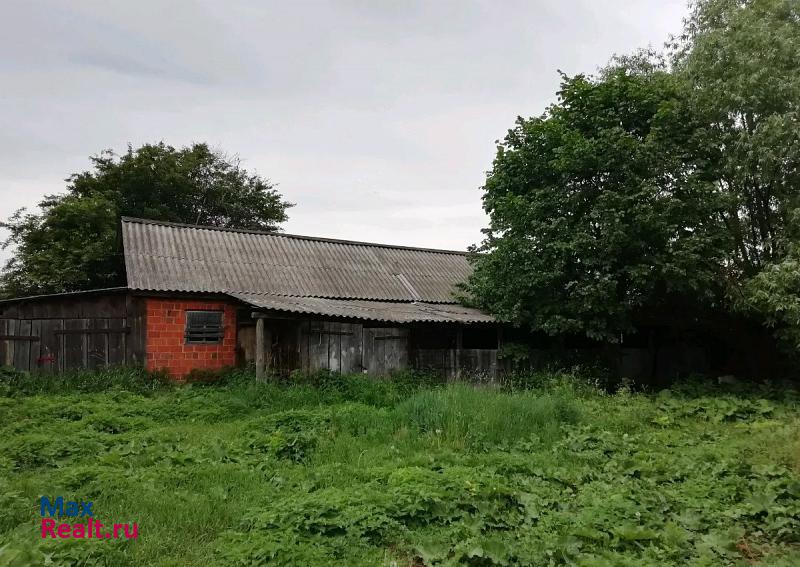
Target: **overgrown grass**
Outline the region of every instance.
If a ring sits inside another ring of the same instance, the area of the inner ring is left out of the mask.
[[[466,385],[456,385],[443,389],[421,391],[395,407],[396,417],[400,422],[421,432],[434,433],[455,447],[500,444],[530,439],[534,436],[549,443],[559,438],[564,423],[573,423],[578,420],[579,412],[576,402],[569,395],[553,393],[524,392],[514,395]]]
[[[81,371],[74,371],[58,374],[38,374],[34,376],[0,367],[0,396],[19,396],[39,394],[94,393],[117,389],[144,394],[166,389],[170,389],[173,385],[166,374],[150,372],[140,368],[122,368],[100,369],[91,372]]]
[[[800,565],[800,413],[796,396],[780,390],[725,391],[690,384],[659,394],[602,393],[586,385],[593,380],[555,373],[515,377],[500,388],[442,384],[430,376],[402,375],[388,381],[365,376],[309,375],[259,385],[248,373],[232,372],[218,383],[175,387],[143,372],[122,370],[47,378],[0,374],[0,565],[237,565],[725,565]],[[41,540],[37,500],[43,495],[93,501],[96,518],[104,522],[139,522],[139,540]]]

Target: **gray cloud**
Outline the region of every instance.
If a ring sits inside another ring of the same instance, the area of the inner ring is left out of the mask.
[[[99,1],[51,2],[14,0],[5,3],[0,40],[0,216],[5,218],[18,207],[34,205],[45,194],[63,190],[65,176],[88,167],[87,156],[106,148],[163,140],[176,146],[201,140],[242,158],[246,166],[275,181],[288,199],[297,203],[285,228],[289,232],[460,249],[478,240],[486,221],[480,207],[480,186],[493,157],[495,140],[502,137],[517,115],[538,115],[554,100],[559,68],[568,73],[593,72],[612,56],[650,44],[658,46],[680,28],[684,0],[439,1],[161,2],[147,0],[131,3]]]

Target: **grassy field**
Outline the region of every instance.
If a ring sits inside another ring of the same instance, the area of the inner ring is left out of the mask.
[[[385,382],[364,377],[305,377],[291,385],[255,384],[249,376],[236,376],[214,386],[164,387],[142,375],[116,372],[42,383],[9,374],[0,379],[0,565],[263,565],[609,565],[800,565],[800,406],[795,395],[766,391],[743,393],[688,387],[658,394],[600,393],[567,376],[534,376],[532,389],[495,389],[423,383],[410,377]],[[40,496],[92,501],[95,521],[138,523],[137,540],[41,540]]]

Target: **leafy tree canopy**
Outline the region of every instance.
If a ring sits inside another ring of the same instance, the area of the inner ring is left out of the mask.
[[[642,53],[616,59],[597,76],[563,77],[558,101],[539,117],[519,120],[500,145],[484,188],[484,207],[491,219],[468,288],[479,303],[511,321],[554,334],[579,332],[595,338],[613,339],[649,310],[680,304],[759,314],[766,321],[783,327],[800,324],[787,319],[785,305],[798,305],[797,247],[799,226],[795,223],[800,174],[800,4],[791,0],[701,0],[693,4],[683,32],[664,54]]]
[[[287,219],[286,210],[292,205],[286,202],[269,181],[242,168],[238,161],[211,150],[206,144],[197,144],[179,149],[160,143],[134,149],[129,147],[125,154],[117,155],[109,150],[91,158],[93,169],[69,176],[66,194],[46,196],[39,204],[41,212],[17,211],[3,226],[11,232],[4,245],[15,247],[15,255],[6,265],[0,280],[4,295],[13,296],[87,289],[124,284],[125,279],[119,232],[120,216],[127,216],[235,228],[274,230]]]
[[[484,205],[492,220],[483,249],[490,253],[479,258],[471,289],[494,313],[553,334],[582,332],[594,338],[606,338],[631,327],[632,312],[669,294],[709,293],[717,276],[713,259],[719,258],[723,234],[714,220],[723,206],[713,185],[705,177],[687,148],[695,144],[691,112],[682,102],[681,84],[669,73],[654,67],[634,71],[625,65],[607,70],[601,78],[564,77],[558,101],[541,118],[519,119],[500,147],[485,186]]]
[[[710,0],[695,4],[684,34],[677,40],[674,60],[676,73],[693,86],[691,101],[694,107],[705,116],[710,143],[718,148],[720,159],[708,165],[721,190],[728,196],[728,206],[724,216],[734,247],[729,259],[739,277],[729,291],[734,310],[760,317],[795,354],[800,353],[800,3],[792,0]]]
[[[800,3],[794,0],[706,0],[694,4],[684,32],[675,44],[673,55],[675,74],[690,86],[689,103],[703,118],[707,144],[717,149],[717,158],[704,166],[728,200],[724,220],[735,246],[731,260],[742,275],[749,276],[759,272],[769,263],[781,259],[787,251],[787,239],[798,236],[791,233],[790,211],[799,206],[800,188]]]

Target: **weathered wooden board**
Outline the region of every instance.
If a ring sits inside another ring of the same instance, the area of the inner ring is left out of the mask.
[[[256,341],[255,340],[255,325],[249,323],[245,325],[240,324],[237,329],[237,349],[241,355],[243,362],[250,362],[255,360]],[[271,336],[269,340],[266,344],[267,367],[273,367],[275,363],[273,360],[271,349]],[[268,323],[265,327],[266,332],[269,328]]]
[[[39,337],[39,340],[30,341],[30,347],[28,367],[32,371],[38,370],[41,347],[41,338],[42,320],[33,320],[31,323],[31,337]]]
[[[92,333],[88,333],[86,339],[88,351],[86,357],[87,367],[93,369],[100,368],[104,368],[108,366],[108,344],[109,336],[107,332],[97,332],[100,331],[106,331],[108,327],[108,319],[89,319],[87,328]]]
[[[448,379],[461,378],[468,380],[473,379],[483,380],[488,379],[493,379],[498,375],[497,349],[417,349],[414,354],[415,365],[417,369],[430,371],[440,374]]]
[[[13,367],[14,365],[14,360],[15,340],[3,340],[3,347],[4,351],[3,356],[3,365]],[[17,334],[18,326],[18,320],[14,319],[9,319],[4,321],[4,327],[3,331],[5,335],[12,336]]]
[[[362,331],[362,346],[363,350],[362,361],[363,368],[369,373],[376,374],[383,374],[385,357],[384,349],[385,343],[382,341],[375,341],[375,337],[377,333],[382,331],[382,329],[365,327]]]
[[[343,373],[357,373],[362,371],[362,325],[350,323],[341,323],[341,330],[349,333],[340,335],[340,371]]]
[[[62,319],[41,319],[41,341],[39,358],[37,360],[37,370],[44,373],[55,373],[60,367],[60,359],[62,355],[61,342],[62,335],[57,334],[57,331],[62,329]]]
[[[308,321],[303,323],[303,330],[301,344],[301,359],[303,363],[303,368],[311,371],[318,370],[327,370],[344,373],[360,371],[362,362],[361,357],[361,325],[356,324],[328,321]]]
[[[133,334],[133,330],[128,326],[126,318],[115,318],[107,320],[106,326],[108,331],[106,346],[107,358],[107,366],[118,366],[126,364],[129,360],[125,357],[127,352],[126,343]],[[129,333],[126,329],[131,329]]]
[[[309,371],[324,370],[328,370],[329,355],[328,350],[329,346],[328,335],[324,332],[325,328],[324,322],[310,321],[306,323],[307,329],[305,335],[306,350],[305,357],[306,364],[304,365]]]
[[[17,370],[30,371],[30,361],[31,341],[23,339],[21,340],[15,340],[13,365]],[[16,334],[23,337],[30,336],[31,332],[32,324],[31,320],[23,319],[18,322]]]
[[[334,372],[341,372],[341,343],[342,331],[338,322],[326,322],[324,328],[327,332],[328,344],[328,359],[327,368]]]
[[[427,371],[442,375],[444,377],[448,378],[452,377],[454,370],[453,349],[419,349],[415,351],[415,367],[420,370]]]
[[[63,370],[71,370],[83,368],[87,367],[87,335],[84,333],[69,332],[63,335],[62,342],[64,346]],[[88,328],[89,319],[68,319],[64,321],[64,331],[83,330]]]
[[[477,380],[494,379],[497,375],[497,349],[462,349],[460,352],[460,366],[461,376],[466,379],[473,379]]]
[[[368,373],[378,375],[385,375],[391,372],[406,369],[408,365],[408,329],[393,327],[364,327],[362,333],[363,352],[362,359],[362,366]]]
[[[145,351],[146,335],[146,305],[143,297],[127,296],[122,312],[114,315],[123,317],[126,325],[130,327],[130,333],[124,335],[119,339],[121,343],[121,356],[110,357],[110,364],[144,365],[146,357]],[[117,348],[110,344],[109,349]]]

